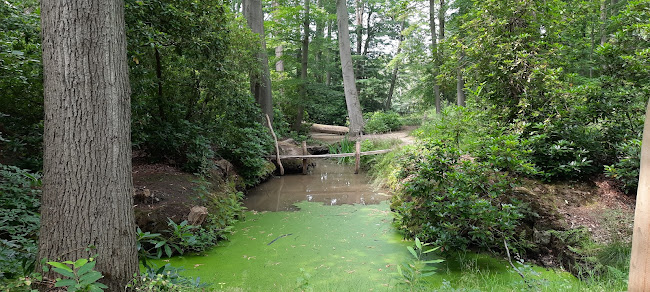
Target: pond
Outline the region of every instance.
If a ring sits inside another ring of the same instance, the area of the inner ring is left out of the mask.
[[[318,161],[318,165],[307,175],[293,175],[274,178],[251,191],[244,203],[249,209],[245,221],[237,223],[228,241],[201,255],[181,256],[162,261],[185,269],[184,275],[200,278],[218,290],[261,291],[408,291],[409,287],[398,274],[396,266],[410,261],[411,256],[406,248],[414,243],[406,240],[392,226],[392,217],[387,200],[389,196],[384,190],[373,188],[367,176],[352,174],[353,167],[339,165],[334,161]],[[455,287],[472,287],[481,291],[515,291],[535,287],[548,291],[571,290],[579,286],[579,282],[567,273],[526,266],[527,283],[506,262],[483,254],[464,253],[454,255],[438,265],[439,273],[429,278],[426,290],[440,289],[448,291]]]

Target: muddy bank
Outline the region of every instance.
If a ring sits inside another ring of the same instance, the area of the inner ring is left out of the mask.
[[[186,173],[172,166],[161,164],[151,164],[135,163],[132,171],[134,187],[134,211],[137,225],[145,232],[159,233],[168,229],[168,219],[178,223],[187,220],[192,207],[203,205],[199,198],[199,190],[206,191],[218,195],[222,195],[245,190],[242,180],[231,163],[223,159],[214,161],[215,166],[203,180],[197,175]]]

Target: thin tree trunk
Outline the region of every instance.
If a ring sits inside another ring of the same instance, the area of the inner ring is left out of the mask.
[[[356,36],[357,40],[356,45],[356,53],[360,56],[362,52],[363,34],[363,24],[364,8],[363,1],[361,0],[355,0],[356,6]]]
[[[332,51],[331,51],[329,46],[332,42],[332,23],[328,20],[327,27],[327,47],[326,51],[327,53],[326,58],[327,62],[326,77],[326,85],[329,86],[331,85],[332,77],[332,72],[331,72],[329,64],[333,61],[332,58]]]
[[[466,97],[464,91],[464,87],[465,85],[462,70],[462,65],[459,64],[459,66],[457,69],[457,84],[456,88],[457,92],[457,105],[460,106],[464,107],[465,105]]]
[[[275,55],[276,59],[275,68],[276,72],[284,72],[284,63],[282,59],[283,53],[283,47],[281,44],[275,47]],[[273,1],[273,6],[277,8],[279,5],[277,1]],[[281,21],[281,19],[277,19],[276,21]],[[277,18],[277,16],[274,17]]]
[[[607,12],[607,0],[601,0],[600,5],[600,35],[601,39],[600,40],[600,44],[603,45],[605,44],[607,39],[606,36],[606,32]]]
[[[433,80],[434,84],[434,96],[436,112],[438,115],[441,111],[440,96],[440,89],[439,85],[437,81],[437,77],[439,68],[438,64],[437,41],[436,24],[435,20],[436,16],[435,11],[435,0],[429,0],[430,8],[429,15],[430,19],[430,26],[432,41],[431,47],[433,62],[433,72],[432,72],[434,76]]]
[[[277,72],[284,72],[284,64],[282,59],[283,53],[283,47],[282,45],[278,45],[275,49],[275,56],[277,60],[275,64],[275,68]]]
[[[106,284],[110,291],[123,291],[135,273],[139,273],[132,194],[130,125],[131,119],[124,13],[123,0],[85,1],[67,1],[41,0],[41,7],[45,114],[44,149],[44,173],[38,258],[60,261],[88,258],[98,253],[95,269],[105,276],[99,281]],[[52,279],[57,277],[50,272],[43,275]],[[93,245],[92,251],[85,250]]]
[[[154,48],[154,53],[156,62],[157,94],[157,104],[159,113],[158,113],[160,121],[166,121],[165,105],[165,101],[163,95],[162,67],[160,53],[157,45]]]
[[[645,124],[643,132],[639,181],[636,199],[636,203],[633,232],[631,258],[630,262],[628,286],[628,291],[650,291],[650,251],[650,213],[650,102],[646,110],[646,115]]]
[[[309,29],[310,19],[309,13],[310,7],[310,0],[304,0],[304,5],[305,13],[303,21],[303,34],[301,54],[301,69],[300,74],[301,82],[300,86],[299,93],[300,98],[296,120],[292,128],[297,131],[300,130],[304,116],[304,105],[306,101],[307,97],[307,76],[309,49],[309,43],[310,27]]]
[[[339,49],[346,101],[350,123],[350,136],[354,137],[360,135],[362,132],[364,124],[363,118],[356,88],[353,66],[351,55],[350,40],[348,24],[349,18],[345,0],[337,0],[337,13],[339,45]]]
[[[363,48],[361,53],[363,56],[367,56],[368,51],[371,40],[373,36],[373,31],[371,28],[371,20],[373,13],[372,7],[369,7],[369,13],[366,19],[366,38],[364,42]]]
[[[266,46],[263,22],[263,14],[261,0],[243,0],[243,13],[252,32],[259,35],[260,43],[260,48],[256,53],[260,66],[260,74],[251,74],[251,90],[263,113],[268,115],[273,122],[273,110],[270,74],[268,62],[268,57],[266,51]]]
[[[399,67],[399,60],[397,59],[396,60],[394,67],[392,71],[389,91],[385,105],[385,110],[390,110],[392,106],[392,99],[397,80]],[[404,30],[406,22],[402,21],[399,34],[398,41],[398,45],[395,58],[399,58],[399,54],[401,53],[401,46],[403,41],[403,37],[402,33]]]

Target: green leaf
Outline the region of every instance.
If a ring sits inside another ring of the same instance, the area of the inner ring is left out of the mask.
[[[164,248],[165,252],[167,256],[167,257],[171,257],[172,255],[172,251],[169,245],[165,245]]]
[[[78,275],[80,276],[85,274],[90,271],[95,267],[96,263],[95,261],[91,261],[93,262],[89,262],[81,267],[77,272]]]
[[[58,273],[64,276],[71,278],[76,278],[76,275],[70,270],[69,269],[67,270],[59,268],[53,268],[53,271]]]
[[[73,270],[68,266],[62,263],[56,262],[48,262],[46,263],[56,268],[58,268],[69,271],[69,272],[73,272]]]
[[[158,241],[154,247],[154,248],[158,248],[164,245],[165,243],[166,245],[166,241],[162,240],[164,241]]]
[[[83,266],[87,263],[88,263],[88,260],[84,258],[80,258],[82,259],[79,259],[73,263],[74,269],[77,269]]]
[[[415,239],[415,243],[417,248],[420,249],[422,248],[422,246],[421,242],[417,236]]]
[[[82,286],[86,286],[95,283],[95,282],[103,277],[101,273],[96,271],[92,271],[84,275],[79,278],[80,283]]]
[[[56,281],[55,286],[56,287],[64,287],[76,285],[77,283],[75,280],[71,279],[63,279]]]
[[[435,274],[435,272],[429,272],[428,273],[424,273],[420,276],[424,277],[427,277]]]
[[[418,259],[420,257],[418,257],[416,252],[415,251],[412,247],[408,246],[407,248],[411,254],[412,254],[414,258]]]
[[[424,253],[426,254],[427,253],[433,252],[439,249],[441,247],[436,247],[434,248],[433,248],[423,252]]]
[[[423,263],[428,264],[434,264],[444,262],[444,260],[440,259],[436,260],[423,261]]]

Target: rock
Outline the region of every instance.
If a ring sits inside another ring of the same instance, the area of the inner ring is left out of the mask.
[[[302,147],[296,143],[293,139],[288,139],[283,141],[279,141],[278,144],[280,151],[280,155],[303,155]],[[302,173],[302,159],[282,159],[282,163],[285,171],[285,173]],[[310,159],[308,167],[314,167],[314,161]],[[310,155],[309,153],[306,154]]]
[[[193,207],[192,207],[189,214],[188,215],[188,223],[191,225],[198,226],[202,225],[206,218],[207,218],[208,212],[207,208],[202,206],[195,206]]]

